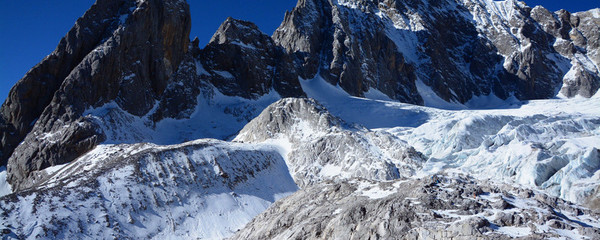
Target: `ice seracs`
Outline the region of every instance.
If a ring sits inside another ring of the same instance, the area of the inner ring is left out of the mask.
[[[600,209],[600,88],[598,9],[572,14],[565,11],[550,12],[542,7],[531,8],[519,1],[463,0],[392,1],[348,0],[300,0],[271,38],[250,22],[229,18],[223,22],[208,45],[200,49],[198,38],[189,43],[189,10],[184,0],[118,1],[99,0],[63,40],[55,52],[28,73],[14,88],[0,112],[0,165],[10,158],[6,170],[0,170],[0,238],[155,238],[366,238],[370,237],[445,238],[598,238],[599,227],[595,210]]]

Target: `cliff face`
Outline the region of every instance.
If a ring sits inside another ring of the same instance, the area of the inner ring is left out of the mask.
[[[598,213],[600,194],[599,110],[600,9],[573,14],[563,11],[552,13],[541,7],[531,8],[512,0],[300,0],[272,37],[261,32],[254,23],[228,18],[222,23],[207,46],[200,49],[198,39],[189,42],[190,14],[185,0],[98,0],[62,40],[56,50],[18,81],[0,110],[0,165],[7,165],[7,172],[0,171],[0,238],[159,238],[163,237],[256,239],[369,238],[570,238],[599,237]],[[477,107],[498,107],[502,109],[453,111],[414,104]],[[493,98],[550,98],[557,97],[593,97],[514,103]]]
[[[0,110],[1,145],[0,160],[0,165],[5,165],[13,150],[16,146],[29,132],[46,107],[50,104],[56,91],[60,88],[63,82],[75,67],[95,48],[117,28],[120,14],[127,14],[128,6],[132,4],[125,1],[98,1],[76,22],[74,26],[60,42],[56,49],[42,61],[34,67],[12,88],[8,97]],[[100,19],[106,19],[109,21],[97,21]]]
[[[493,95],[505,99],[513,96],[520,99],[550,98],[558,95],[591,97],[600,86],[598,64],[600,60],[599,9],[573,14],[563,11],[552,13],[541,7],[531,8],[512,0],[499,2],[483,0],[380,1],[346,0],[342,1],[300,0],[272,37],[265,35],[253,23],[229,18],[219,28],[207,46],[201,50],[197,41],[189,43],[189,35],[191,22],[187,3],[181,0],[115,1],[98,0],[61,41],[56,50],[31,70],[15,86],[0,111],[0,165],[7,165],[8,179],[16,190],[26,188],[36,181],[31,173],[48,167],[70,162],[101,143],[130,143],[142,141],[171,144],[208,136],[229,137],[241,128],[219,125],[228,129],[212,135],[197,134],[210,128],[194,122],[206,104],[215,107],[234,123],[242,126],[260,113],[262,108],[282,97],[305,97],[298,78],[311,79],[318,75],[354,96],[363,96],[372,89],[379,90],[392,99],[415,104],[430,104],[440,99],[455,103],[467,103],[476,96]],[[143,131],[155,131],[164,121],[188,119],[188,123],[174,122],[178,129],[194,127],[184,135],[179,129],[170,134],[183,136],[176,141],[155,141]],[[231,98],[226,105],[214,99],[219,93]],[[213,120],[209,120],[213,129],[218,129]]]
[[[504,99],[514,96],[520,99],[540,99],[554,97],[559,91],[568,98],[577,95],[591,97],[600,86],[598,66],[598,9],[575,14],[564,11],[552,13],[541,7],[531,8],[518,1],[458,0],[406,1],[320,0],[300,0],[295,9],[286,14],[285,20],[273,36],[276,42],[295,55],[303,78],[311,78],[318,74],[332,84],[340,86],[352,95],[361,96],[370,89],[377,89],[394,99],[404,102],[422,104],[428,88],[445,101],[464,103],[476,96],[493,94]]]
[[[297,73],[291,57],[280,47],[276,46],[271,38],[260,31],[256,25],[250,22],[228,18],[219,28],[209,43],[199,54],[199,59],[202,64],[210,73],[209,81],[223,93],[230,96],[240,96],[245,98],[254,99],[269,93],[273,89],[283,97],[296,97],[304,95],[299,83]]]
[[[116,143],[153,140],[135,131],[135,120],[140,118],[146,128],[154,129],[157,123],[165,119],[185,119],[190,117],[200,103],[198,97],[210,102],[216,90],[228,96],[240,96],[247,99],[257,99],[272,92],[279,96],[304,96],[300,86],[292,58],[268,36],[263,33],[252,23],[228,18],[217,31],[213,39],[206,48],[200,49],[196,42],[190,44],[189,37],[191,22],[188,3],[178,0],[122,1],[118,2],[99,0],[77,23],[52,54],[31,70],[12,90],[9,98],[3,106],[0,121],[2,131],[2,165],[8,165],[8,180],[16,191],[33,185],[38,180],[33,173],[48,167],[70,162],[105,141]],[[226,109],[233,118],[249,121],[254,115],[242,106]],[[97,109],[103,109],[100,114]]]
[[[86,109],[99,106],[111,101],[116,102],[120,108],[134,115],[143,115],[153,107],[156,99],[162,95],[171,76],[177,69],[188,50],[191,21],[188,6],[184,1],[109,1],[99,0],[77,23],[52,54],[39,64],[23,78],[11,92],[10,97],[3,106],[2,116],[8,128],[15,131],[2,133],[8,136],[3,138],[3,158],[8,158],[9,181],[14,184],[16,189],[21,188],[21,182],[32,171],[43,169],[47,167],[68,162],[91,149],[97,144],[105,140],[105,136],[98,128],[94,122],[82,115]],[[14,144],[23,141],[18,147]]]

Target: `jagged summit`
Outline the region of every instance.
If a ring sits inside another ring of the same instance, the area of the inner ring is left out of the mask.
[[[466,103],[474,97],[492,95],[504,99],[513,96],[521,100],[551,98],[560,93],[569,97],[577,95],[591,97],[598,89],[598,25],[593,23],[599,19],[591,11],[573,14],[563,11],[552,13],[540,7],[531,8],[518,1],[445,0],[433,1],[345,1],[301,0],[294,9],[286,15],[285,20],[273,36],[276,42],[295,55],[301,66],[300,75],[307,79],[313,78],[317,73],[333,85],[339,85],[350,94],[361,97],[370,89],[377,89],[393,99],[405,102],[431,105],[440,98],[448,102]]]
[[[0,158],[0,165],[5,165],[13,150],[31,130],[35,122],[52,100],[56,91],[60,88],[63,82],[72,71],[91,51],[99,45],[102,40],[108,38],[119,25],[121,14],[128,14],[129,7],[133,6],[133,1],[98,1],[76,22],[74,27],[63,37],[56,49],[43,60],[29,71],[11,90],[8,97],[0,110],[1,147]],[[97,17],[108,21],[95,21]]]
[[[60,42],[58,48],[15,85],[0,112],[0,238],[200,238],[251,237],[350,238],[411,236],[473,238],[598,236],[600,224],[594,212],[600,205],[600,92],[600,28],[600,9],[577,13],[531,8],[518,1],[466,0],[300,0],[271,37],[250,22],[227,17],[204,48],[189,40],[190,8],[184,0],[98,0]],[[504,184],[520,187],[499,187]]]
[[[99,0],[77,23],[52,54],[41,62],[18,83],[3,106],[2,117],[15,131],[3,131],[3,158],[8,158],[9,181],[14,184],[14,188],[19,189],[23,180],[32,171],[67,162],[92,149],[107,138],[94,122],[82,115],[86,109],[100,106],[113,101],[122,109],[131,114],[140,116],[149,112],[165,90],[186,54],[188,49],[191,20],[189,13],[189,7],[185,1],[166,0],[130,1],[111,1]],[[50,140],[53,134],[60,134],[60,141]],[[32,96],[38,91],[43,91],[39,98]],[[25,143],[18,146],[13,144],[21,141]],[[31,103],[31,99],[38,99],[37,103]],[[44,88],[47,84],[51,89]],[[11,154],[14,147],[15,154]]]
[[[271,38],[258,29],[256,25],[247,21],[237,20],[230,17],[223,22],[206,47],[200,51],[200,61],[205,69],[209,69],[211,76],[208,80],[223,93],[230,96],[240,96],[246,98],[257,99],[273,90],[283,97],[295,97],[304,95],[300,86],[296,69],[291,59],[280,47],[276,46]]]
[[[334,116],[323,106],[313,99],[297,98],[286,98],[278,101],[269,106],[258,116],[245,126],[234,140],[247,143],[277,142],[287,148],[286,157],[286,162],[297,185],[303,188],[329,179],[344,180],[355,178],[361,178],[377,180],[390,180],[414,176],[416,172],[422,165],[424,161],[423,156],[405,142],[398,139],[390,134],[372,131],[358,125],[351,125],[339,118]]]
[[[221,25],[212,37],[209,44],[215,42],[218,44],[230,43],[234,43],[239,42],[243,46],[251,48],[256,48],[252,45],[261,41],[264,34],[254,23],[247,21],[235,19],[229,16]]]

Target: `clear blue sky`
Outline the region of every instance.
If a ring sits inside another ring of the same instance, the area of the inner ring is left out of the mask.
[[[0,103],[4,102],[10,88],[32,67],[54,50],[59,41],[73,25],[76,20],[93,4],[94,0],[0,0]],[[270,35],[282,21],[286,10],[291,10],[296,4],[297,0],[188,0],[193,20],[191,38],[198,36],[202,45],[207,43],[222,21],[229,16],[236,18],[255,22],[262,31]],[[600,0],[525,0],[531,6],[540,4],[553,11],[563,8],[573,12],[600,7]]]

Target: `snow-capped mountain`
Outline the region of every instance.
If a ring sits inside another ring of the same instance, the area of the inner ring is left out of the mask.
[[[448,102],[466,103],[474,97],[492,95],[505,99],[513,96],[523,100],[555,97],[559,92],[568,97],[578,95],[591,97],[600,87],[598,50],[600,45],[598,9],[572,14],[565,11],[552,13],[541,7],[531,8],[519,1],[464,0],[380,1],[362,0],[301,0],[293,11],[286,14],[285,20],[273,36],[274,40],[295,56],[301,67],[301,77],[311,80],[317,73],[332,85],[338,85],[354,96],[363,96],[371,89],[377,89],[389,97],[403,102],[432,105],[440,98]],[[429,89],[433,90],[434,96],[427,95]]]
[[[7,238],[174,238],[362,238],[371,237],[394,238],[490,238],[533,237],[598,238],[600,231],[597,212],[600,208],[600,52],[600,9],[574,13],[529,7],[519,1],[459,0],[368,1],[364,0],[300,0],[271,38],[252,23],[229,18],[220,25],[208,45],[200,49],[197,39],[190,41],[190,8],[184,0],[98,0],[60,42],[56,50],[28,72],[11,91],[0,111],[0,166],[0,196],[0,235]]]

